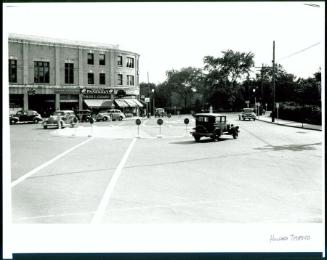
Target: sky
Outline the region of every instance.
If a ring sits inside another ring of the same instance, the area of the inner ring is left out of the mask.
[[[208,55],[216,57],[221,57],[223,51],[230,49],[242,52],[251,52],[255,54],[255,66],[259,67],[263,64],[272,65],[272,57],[273,41],[275,41],[276,62],[280,63],[288,72],[304,78],[311,76],[321,68],[324,72],[324,59],[325,9],[324,2],[314,2],[318,7],[306,5],[311,2],[187,2],[164,3],[156,2],[148,3],[107,3],[46,3],[4,4],[3,12],[4,16],[3,20],[4,34],[13,33],[39,36],[63,39],[111,44],[118,44],[120,49],[140,53],[140,82],[151,82],[157,84],[166,80],[166,71],[173,69],[178,70],[188,66],[203,68],[203,58]]]

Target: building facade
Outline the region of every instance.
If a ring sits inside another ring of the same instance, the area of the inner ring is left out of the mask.
[[[9,101],[11,110],[24,109],[36,110],[43,115],[47,115],[58,109],[67,109],[80,110],[84,109],[99,110],[117,107],[132,113],[137,113],[142,104],[138,101],[139,97],[139,54],[132,52],[120,50],[118,46],[112,45],[70,41],[11,34],[8,39],[9,57]]]

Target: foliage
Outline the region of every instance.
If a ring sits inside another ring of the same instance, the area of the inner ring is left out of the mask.
[[[166,72],[167,79],[160,84],[156,85],[152,83],[140,83],[140,95],[144,95],[145,97],[152,96],[155,100],[156,107],[163,107],[174,110],[182,110],[186,112],[195,111],[208,110],[209,106],[213,106],[214,110],[230,110],[237,111],[246,106],[245,101],[249,100],[252,107],[255,101],[260,103],[264,106],[268,103],[268,110],[273,109],[273,86],[272,82],[273,70],[271,66],[263,65],[254,78],[249,78],[254,67],[254,54],[250,52],[247,53],[230,50],[222,51],[222,57],[205,56],[203,60],[205,64],[203,68],[186,67],[179,70],[172,69]],[[319,71],[313,74],[313,76],[306,79],[301,78],[297,79],[293,74],[287,72],[280,64],[276,64],[275,69],[275,102],[283,103],[288,102],[292,102],[301,106],[309,105],[313,107],[321,107],[321,72]],[[294,108],[287,108],[289,111],[298,110]],[[156,89],[153,94],[150,89]],[[284,112],[290,114],[294,112]]]
[[[243,106],[244,98],[240,94],[241,91],[240,86],[241,86],[240,81],[248,78],[252,67],[254,66],[254,54],[250,52],[246,53],[230,50],[222,52],[223,56],[216,58],[209,56],[204,57],[204,69],[207,73],[205,78],[205,82],[207,86],[206,95],[209,101],[213,106],[214,108],[223,109],[229,108],[238,109]]]
[[[317,106],[309,105],[305,105],[301,106],[288,103],[282,103],[280,107],[278,113],[278,117],[282,119],[294,121],[299,122],[315,124],[321,124],[322,121],[321,108]]]

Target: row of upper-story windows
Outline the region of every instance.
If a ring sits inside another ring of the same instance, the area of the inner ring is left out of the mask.
[[[134,86],[134,76],[132,75],[127,75],[126,78],[126,85],[133,86]],[[88,72],[88,84],[94,84],[94,73],[90,72],[89,74]],[[99,76],[99,84],[105,84],[105,73],[100,73]],[[123,74],[118,74],[117,77],[117,84],[119,85],[123,85]]]
[[[39,61],[34,61],[34,83],[50,83],[50,66],[49,62]],[[74,84],[74,63],[65,63],[64,73],[65,77],[65,84]],[[17,60],[9,59],[9,83],[17,83]],[[99,84],[103,85],[106,84],[106,73],[99,73]],[[134,85],[134,75],[127,75],[127,79],[126,84],[132,86]],[[94,73],[90,72],[88,75],[88,84],[94,84]],[[123,85],[123,75],[118,73],[118,85]]]
[[[92,65],[94,65],[94,53],[88,53],[87,58],[87,64]],[[99,54],[99,65],[105,65],[105,54]]]
[[[126,59],[126,67],[130,68],[134,68],[135,67],[134,62],[134,58],[128,57]],[[123,56],[117,56],[117,66],[118,66],[122,67],[123,65]]]
[[[126,59],[126,67],[130,68],[134,68],[135,67],[134,62],[134,58],[128,57]],[[94,65],[94,53],[88,53],[87,60],[87,64],[92,65]],[[99,54],[99,65],[105,65],[105,54]],[[117,56],[117,65],[119,66],[123,66],[123,56]]]

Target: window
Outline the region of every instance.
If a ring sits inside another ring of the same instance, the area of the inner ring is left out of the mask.
[[[9,82],[13,83],[17,83],[17,60],[11,59],[9,59]]]
[[[65,84],[73,84],[74,82],[74,64],[72,63],[65,63]]]
[[[88,73],[88,84],[94,84],[94,73]]]
[[[122,74],[118,74],[118,85],[123,85],[123,75]]]
[[[127,85],[132,85],[133,87],[134,83],[134,76],[132,75],[127,75]]]
[[[100,73],[99,76],[99,84],[105,84],[105,73]]]
[[[88,59],[88,64],[93,65],[94,65],[94,54],[92,53],[88,53],[88,57],[87,55]]]
[[[197,121],[202,122],[209,122],[209,119],[210,118],[201,116],[197,118]]]
[[[118,56],[117,59],[117,64],[118,66],[122,66],[123,64],[123,57],[122,56]]]
[[[131,58],[127,57],[126,63],[126,67],[133,68],[134,68],[134,58]]]
[[[105,54],[99,54],[99,65],[105,65]]]
[[[49,62],[34,61],[34,83],[49,83]]]

